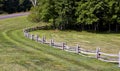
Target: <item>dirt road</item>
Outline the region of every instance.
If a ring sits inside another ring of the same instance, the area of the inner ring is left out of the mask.
[[[0,15],[0,20],[3,19],[15,17],[27,15],[30,13],[28,12],[24,12],[26,13],[18,13],[5,15]]]

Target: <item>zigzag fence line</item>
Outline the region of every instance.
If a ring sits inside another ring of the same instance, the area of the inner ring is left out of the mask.
[[[75,46],[69,46],[64,42],[60,42],[62,43],[58,42],[60,43],[54,41],[52,38],[50,41],[47,40],[45,36],[44,35],[41,39],[38,35],[30,34],[29,32],[37,30],[48,29],[47,26],[44,26],[40,27],[28,28],[23,30],[24,36],[30,39],[40,43],[49,45],[54,47],[57,48],[70,52],[76,53],[81,55],[84,56],[95,58],[97,58],[97,59],[105,62],[118,63],[119,64],[118,67],[120,67],[120,52],[117,54],[111,54],[105,53],[100,51],[100,48],[95,49],[97,50],[90,51],[92,50],[87,50],[80,47],[79,45]]]

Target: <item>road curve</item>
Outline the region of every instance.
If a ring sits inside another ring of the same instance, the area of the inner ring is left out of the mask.
[[[28,12],[24,12],[26,13],[18,13],[5,15],[0,15],[0,20],[3,19],[15,17],[27,15],[30,13]]]

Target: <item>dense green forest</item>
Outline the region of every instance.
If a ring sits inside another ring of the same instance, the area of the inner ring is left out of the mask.
[[[12,13],[19,12],[26,11],[30,10],[31,6],[31,4],[30,0],[0,0],[0,14],[5,13]]]
[[[111,31],[118,32],[120,31],[120,0],[38,0],[37,3],[37,5],[31,9],[31,15],[29,15],[31,21],[38,22],[42,21],[46,22],[50,22],[55,29],[62,29],[60,30],[69,29],[83,30],[90,31],[100,31],[98,32],[104,31],[113,32]]]
[[[27,11],[31,9],[31,13],[29,16],[30,21],[39,22],[41,21],[48,22],[52,23],[53,28],[55,29],[59,29],[63,30],[68,29],[82,30],[93,31],[106,31],[110,32],[112,31],[119,32],[120,28],[120,0],[0,0],[0,14],[5,13],[13,13],[18,12]],[[34,5],[33,1],[37,1],[37,4]],[[34,7],[31,8],[32,4],[32,2]]]

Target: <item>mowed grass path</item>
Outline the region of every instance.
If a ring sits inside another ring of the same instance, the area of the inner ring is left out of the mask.
[[[79,55],[67,52],[57,49],[51,47],[43,44],[38,43],[34,41],[28,39],[24,37],[22,32],[23,28],[36,26],[41,24],[28,22],[26,18],[27,17],[16,17],[18,18],[14,18],[8,19],[0,20],[0,71],[119,71],[118,64],[114,64],[110,63],[102,62],[95,59],[84,57],[83,57]]]
[[[120,34],[103,34],[97,33],[99,34],[87,32],[83,31],[84,32],[70,31],[66,31],[50,30],[39,30],[37,31],[30,32],[33,34],[39,34],[40,38],[41,37],[44,35],[45,35],[47,39],[51,39],[52,38],[57,42],[67,42],[68,45],[72,46],[76,46],[78,44],[83,48],[87,50],[96,50],[96,48],[101,48],[101,51],[104,52],[109,53],[118,54],[120,50]]]

